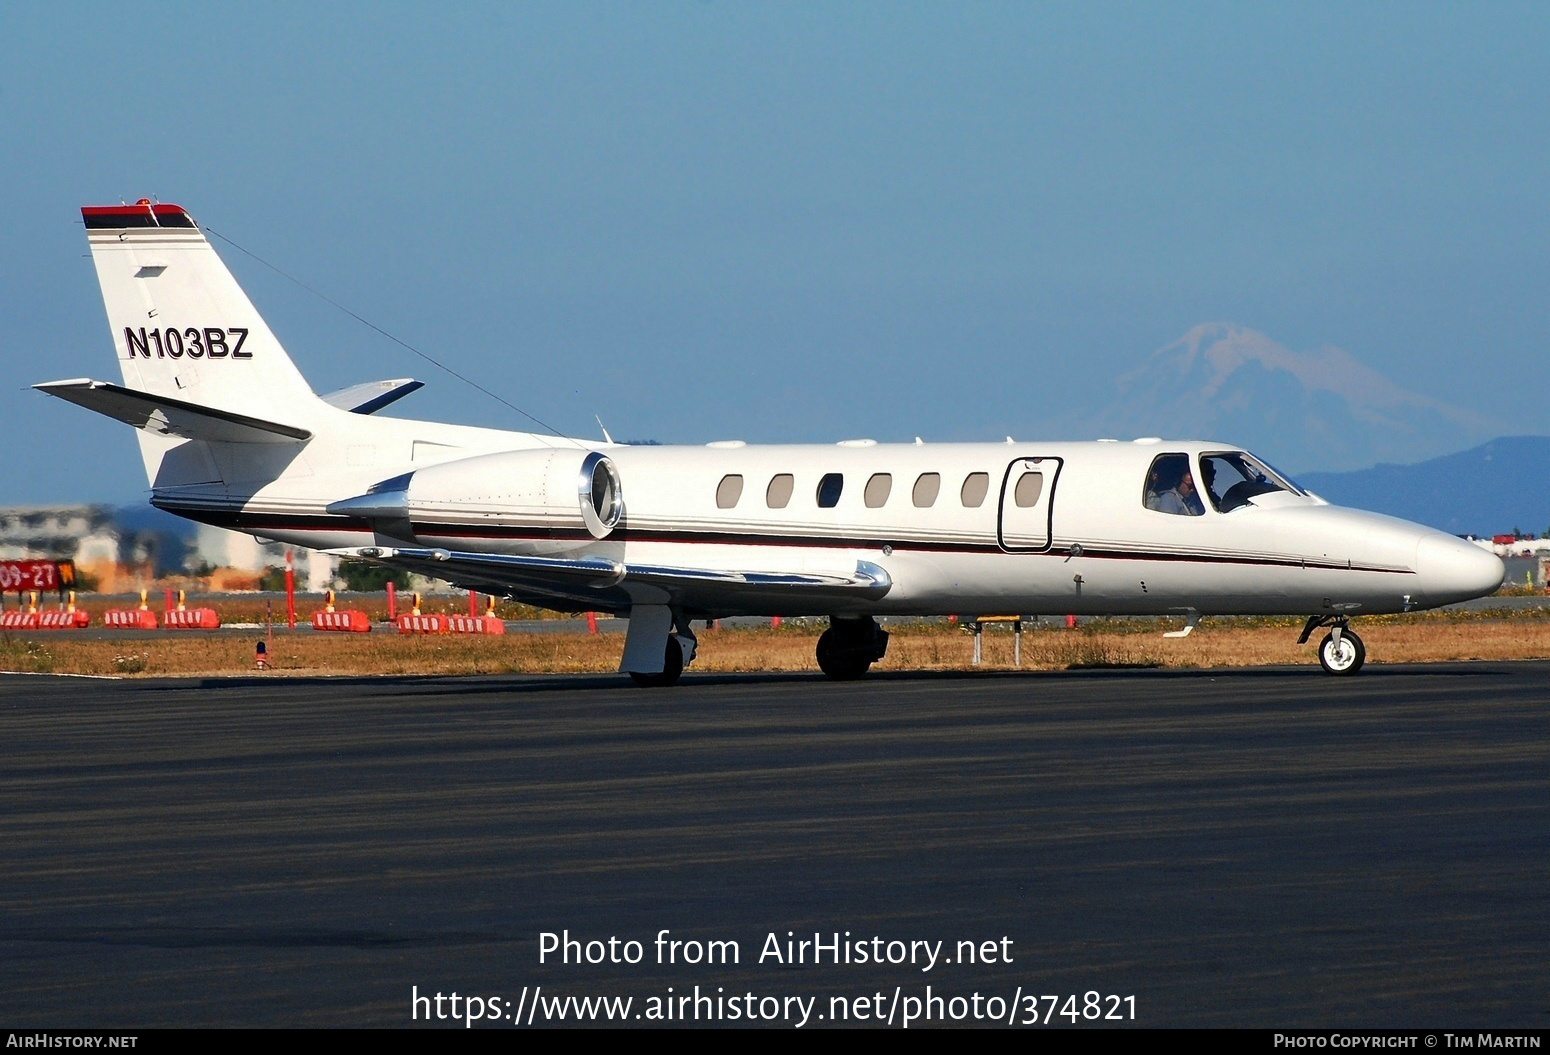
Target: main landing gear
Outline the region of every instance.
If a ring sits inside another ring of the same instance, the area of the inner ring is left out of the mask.
[[[1326,672],[1333,675],[1353,675],[1361,669],[1365,660],[1365,648],[1359,636],[1350,629],[1347,617],[1342,616],[1310,616],[1297,643],[1306,643],[1315,629],[1325,625],[1331,627],[1318,646],[1318,654],[1321,665]]]
[[[667,687],[678,683],[684,667],[693,661],[698,643],[683,612],[665,605],[635,605],[630,609],[628,633],[620,670],[627,673],[636,685],[644,687]]]
[[[683,647],[677,634],[667,637],[662,671],[654,673],[629,672],[632,680],[638,687],[668,687],[677,683],[681,676],[685,664]]]
[[[836,680],[852,680],[862,677],[873,663],[883,658],[887,650],[888,633],[880,628],[872,617],[835,617],[817,641],[816,654],[818,665],[825,675]]]

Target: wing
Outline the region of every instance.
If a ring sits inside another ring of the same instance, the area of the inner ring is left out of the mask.
[[[477,553],[421,548],[356,547],[324,551],[334,556],[369,560],[451,582],[458,587],[502,594],[547,607],[579,611],[623,611],[635,604],[671,604],[699,613],[766,613],[821,614],[844,608],[847,601],[873,601],[885,595],[893,585],[887,570],[871,562],[857,559],[852,569],[823,572],[742,571],[626,563],[602,557],[552,558]]]

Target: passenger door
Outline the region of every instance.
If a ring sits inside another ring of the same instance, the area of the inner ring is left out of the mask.
[[[1003,549],[1012,552],[1040,552],[1050,548],[1054,493],[1062,465],[1060,458],[1021,457],[1010,463],[1003,477],[998,518],[998,541]]]

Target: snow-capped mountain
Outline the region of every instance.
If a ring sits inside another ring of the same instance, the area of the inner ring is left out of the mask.
[[[1477,444],[1510,428],[1485,416],[1409,390],[1333,345],[1299,353],[1252,329],[1228,323],[1201,324],[1154,353],[1136,369],[1115,379],[1114,399],[1096,414],[1065,423],[1078,434],[1131,438],[1143,435],[1220,440],[1243,446],[1290,470],[1340,471],[1369,466],[1382,461],[1411,461]]]

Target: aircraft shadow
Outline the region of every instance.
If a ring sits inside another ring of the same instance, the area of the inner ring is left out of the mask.
[[[250,677],[150,680],[125,684],[125,688],[153,688],[157,693],[239,688],[316,687],[336,691],[369,691],[400,690],[418,695],[466,695],[608,690],[637,692],[651,697],[694,691],[698,687],[777,685],[833,686],[837,690],[852,684],[858,687],[874,684],[969,684],[1037,679],[1045,681],[1171,681],[1226,680],[1252,682],[1285,678],[1289,675],[1325,678],[1316,665],[1243,668],[1166,669],[1143,667],[1087,668],[1068,670],[876,670],[854,683],[834,683],[816,671],[686,673],[680,683],[672,688],[638,688],[623,674],[546,674],[414,675],[280,678]],[[1447,664],[1371,664],[1358,677],[1360,683],[1380,679],[1431,677],[1490,678],[1502,674],[1498,664],[1451,663]]]

